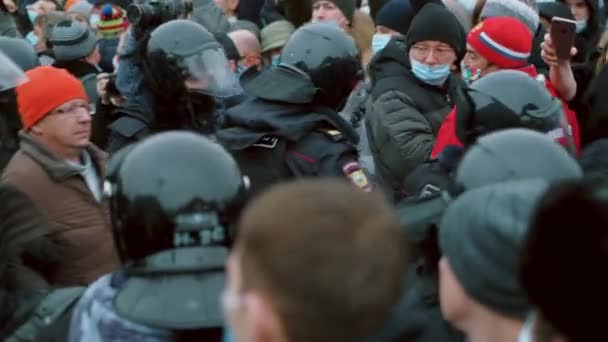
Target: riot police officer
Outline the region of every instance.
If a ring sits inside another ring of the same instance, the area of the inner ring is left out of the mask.
[[[31,69],[38,65],[38,58],[32,46],[22,39],[5,37],[0,37],[0,51],[6,55],[0,62],[0,74],[4,79],[0,80],[0,174],[12,156],[19,149],[19,143],[18,132],[22,127],[18,113],[16,97],[13,88],[19,80],[18,78],[22,76],[24,77],[23,72]]]
[[[518,71],[504,70],[490,74],[474,83],[471,88],[459,89],[456,93],[456,136],[464,145],[464,149],[455,145],[447,146],[436,159],[422,164],[405,179],[402,188],[404,197],[418,197],[441,190],[448,190],[452,179],[450,175],[456,168],[465,150],[481,137],[496,131],[512,128],[527,128],[547,135],[573,154],[575,150],[572,135],[561,102],[550,94],[542,83]]]
[[[409,279],[410,285],[397,312],[405,313],[418,312],[426,319],[420,320],[404,315],[391,318],[393,333],[405,336],[409,329],[418,329],[418,337],[407,341],[464,341],[441,317],[439,305],[438,274],[437,266],[441,253],[437,240],[437,227],[445,210],[456,196],[460,196],[465,192],[485,186],[514,180],[539,179],[549,182],[557,182],[582,178],[582,172],[578,162],[561,146],[542,134],[528,129],[507,129],[482,136],[468,149],[454,173],[453,187],[434,195],[428,195],[423,198],[410,198],[402,200],[396,207],[402,231],[407,235],[413,246],[413,257],[411,261],[415,266]],[[483,210],[483,208],[470,208],[470,210]]]
[[[106,186],[110,199],[110,207],[116,245],[123,265],[123,271],[102,277],[89,287],[73,313],[70,341],[89,341],[97,337],[104,341],[120,336],[125,340],[168,341],[186,339],[205,341],[221,341],[223,318],[218,305],[225,278],[224,266],[227,258],[233,227],[248,185],[232,156],[219,145],[200,135],[188,132],[168,132],[156,135],[119,152],[115,157],[119,161],[111,164],[110,181]]]
[[[206,134],[212,134],[216,120],[215,98],[229,97],[239,93],[238,79],[229,69],[228,61],[222,47],[210,32],[195,22],[187,20],[173,20],[159,26],[151,32],[140,61],[145,87],[149,92],[148,96],[152,103],[152,108],[148,109],[140,106],[129,106],[129,102],[118,111],[117,118],[109,127],[110,133],[107,150],[114,152],[130,143],[140,140],[153,133],[170,130],[188,130]]]
[[[363,77],[363,71],[358,57],[359,53],[354,41],[335,24],[317,23],[304,26],[295,31],[283,48],[278,66],[259,71],[249,69],[241,78],[241,85],[247,94],[255,98],[228,110],[224,117],[224,127],[217,132],[217,138],[235,157],[244,171],[252,179],[252,193],[257,191],[281,179],[308,176],[330,176],[347,177],[355,184],[367,191],[372,187],[358,162],[358,154],[356,148],[358,137],[349,123],[337,114],[353,89]]]

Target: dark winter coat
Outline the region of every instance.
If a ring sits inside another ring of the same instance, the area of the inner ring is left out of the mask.
[[[2,177],[4,182],[13,186],[28,196],[42,213],[45,220],[49,225],[50,232],[48,236],[60,246],[59,253],[61,261],[49,278],[49,283],[60,286],[76,286],[89,284],[101,275],[115,270],[119,265],[111,229],[107,201],[97,202],[79,172],[50,152],[29,135],[22,132],[20,149],[11,160]],[[106,154],[91,144],[87,149],[97,170],[100,179],[104,179]]]
[[[228,150],[232,152],[244,173],[251,178],[254,193],[281,179],[296,177],[345,177],[343,167],[350,162],[357,162],[358,156],[356,147],[358,136],[350,124],[340,117],[338,113],[328,108],[312,104],[305,105],[274,102],[258,99],[254,99],[227,110],[224,119],[224,127],[217,132],[217,138]]]
[[[415,168],[429,158],[440,126],[453,105],[448,89],[461,81],[451,75],[446,84],[447,89],[427,85],[417,79],[411,71],[407,52],[404,45],[399,40],[392,40],[372,61],[369,69],[372,82],[372,90],[366,113],[367,134],[375,165],[377,177],[391,197],[397,196],[403,181]]]

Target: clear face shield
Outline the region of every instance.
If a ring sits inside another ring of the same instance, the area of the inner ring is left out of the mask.
[[[233,96],[242,93],[242,89],[236,76],[229,67],[229,63],[221,47],[213,49],[206,49],[194,55],[184,58],[183,65],[187,70],[189,76],[185,83],[186,87],[189,91],[201,93],[213,97],[224,98]]]
[[[28,81],[27,77],[22,69],[13,62],[10,58],[0,51],[0,92],[14,88]]]

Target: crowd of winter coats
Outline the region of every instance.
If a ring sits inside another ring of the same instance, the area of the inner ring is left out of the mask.
[[[336,319],[335,327],[363,332],[356,339],[375,341],[603,341],[602,311],[608,280],[601,270],[608,262],[607,172],[608,96],[602,95],[608,87],[608,54],[607,5],[601,0],[467,0],[420,1],[412,0],[359,1],[351,0],[295,2],[276,0],[195,0],[187,19],[197,22],[213,34],[223,48],[232,72],[238,77],[249,68],[272,68],[280,63],[281,48],[297,28],[311,21],[333,21],[355,40],[365,72],[364,80],[354,87],[340,114],[360,133],[359,161],[378,192],[385,194],[408,242],[408,268],[400,283],[403,288],[386,308],[387,316],[370,327],[349,327],[349,322]],[[100,189],[106,171],[98,167],[94,176],[58,163],[22,130],[28,122],[16,115],[16,103],[0,98],[0,168],[3,180],[25,193],[42,209],[10,216],[19,205],[16,200],[0,204],[0,257],[10,260],[8,267],[0,269],[2,291],[10,292],[89,285],[101,277],[120,268],[108,212]],[[128,0],[3,0],[0,12],[0,50],[24,71],[43,65],[63,69],[81,81],[94,113],[88,164],[103,165],[112,111],[128,102],[131,77],[121,77],[121,59],[129,55]],[[552,127],[537,126],[509,118],[502,124],[482,124],[480,117],[493,103],[469,103],[469,123],[463,122],[462,89],[483,90],[480,81],[489,84],[490,102],[507,93],[525,99],[536,84],[544,93],[529,103],[545,98],[557,101],[561,117]],[[558,57],[551,29],[555,18],[564,18],[574,25],[575,35],[569,59]],[[91,201],[72,196],[56,183],[76,174],[83,176],[69,185],[96,198]],[[54,223],[52,239],[41,238],[39,217]],[[233,326],[236,341],[283,341],[265,336],[247,339]],[[48,172],[52,181],[30,181]],[[500,74],[517,81],[500,84]],[[0,201],[7,201],[11,191],[0,193]],[[516,77],[533,80],[532,86]],[[71,225],[87,229],[62,229]],[[60,95],[61,87],[48,92]],[[23,153],[34,157],[25,161]],[[60,240],[60,250],[52,248]]]

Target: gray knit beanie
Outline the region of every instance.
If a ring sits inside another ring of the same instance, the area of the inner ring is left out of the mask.
[[[481,19],[500,16],[505,16],[512,17],[519,20],[527,26],[534,36],[538,28],[539,22],[538,8],[535,0],[487,0],[480,14]]]
[[[521,180],[490,185],[469,191],[457,198],[448,208],[439,227],[439,236],[440,246],[454,273],[468,295],[484,306],[502,315],[523,319],[529,309],[529,304],[525,293],[520,284],[519,275],[520,253],[524,246],[524,241],[536,203],[548,187],[548,182],[541,180]]]
[[[66,62],[78,60],[89,56],[94,50],[98,42],[94,32],[82,23],[75,21],[63,21],[55,26],[51,34],[50,41],[53,46],[53,50],[57,61],[64,61]]]

